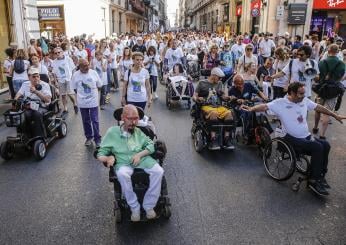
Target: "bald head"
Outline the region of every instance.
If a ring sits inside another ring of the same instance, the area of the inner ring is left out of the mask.
[[[138,111],[136,107],[134,105],[128,104],[129,105],[125,105],[123,109],[122,115],[122,119],[125,116],[130,115],[134,115],[138,116]]]

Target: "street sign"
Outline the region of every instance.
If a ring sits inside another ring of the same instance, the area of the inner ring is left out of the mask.
[[[284,13],[285,9],[283,5],[279,5],[278,7],[277,5],[276,18],[278,20],[282,20],[284,17]]]
[[[288,24],[295,25],[304,25],[305,23],[306,18],[307,4],[291,4],[289,5],[288,16]]]

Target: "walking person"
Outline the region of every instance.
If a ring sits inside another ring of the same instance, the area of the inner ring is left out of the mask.
[[[100,78],[102,82],[102,85],[100,95],[100,109],[103,110],[105,109],[106,99],[108,82],[107,77],[107,60],[103,58],[103,55],[101,51],[96,51],[95,56],[95,57],[92,62],[92,69],[94,69],[96,71]]]
[[[125,74],[124,79],[124,83],[121,103],[124,107],[125,104],[132,104],[136,106],[140,107],[144,110],[147,103],[149,108],[152,102],[152,98],[149,78],[150,78],[149,72],[144,68],[143,69],[143,65],[144,55],[139,52],[135,52],[132,54],[133,66]]]
[[[156,92],[157,87],[158,71],[159,66],[160,68],[161,59],[160,61],[160,57],[157,53],[156,55],[156,49],[154,46],[150,46],[148,49],[147,54],[144,59],[144,64],[149,73],[150,77],[151,93],[154,94],[154,99],[156,99],[159,97],[158,96]]]
[[[83,124],[84,134],[86,138],[85,146],[89,146],[92,144],[92,140],[94,140],[96,147],[99,147],[101,140],[99,129],[99,125],[98,106],[99,102],[98,95],[98,88],[101,88],[103,84],[99,76],[95,70],[89,69],[89,62],[84,59],[79,59],[79,70],[74,73],[72,77],[71,83],[71,87],[77,92],[77,102],[80,109]]]
[[[14,58],[15,50],[12,48],[7,48],[6,50],[5,48],[5,53],[7,56],[8,57],[4,60],[3,69],[3,73],[5,74],[9,89],[11,99],[14,99],[15,95],[15,93],[12,79],[11,68],[12,67],[14,62]]]
[[[16,52],[15,59],[11,68],[10,74],[12,75],[12,82],[15,94],[18,92],[24,82],[29,80],[28,76],[27,71],[30,65],[26,51],[23,49],[18,49]]]

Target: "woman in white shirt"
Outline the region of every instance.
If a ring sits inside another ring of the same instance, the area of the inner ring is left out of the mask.
[[[132,56],[133,63],[134,63],[132,67],[125,73],[124,80],[123,92],[122,97],[122,105],[128,104],[132,104],[136,106],[140,107],[144,110],[147,103],[149,108],[152,102],[152,98],[149,78],[150,78],[149,72],[144,68],[143,69],[143,65],[144,55],[139,52],[135,52]]]
[[[148,49],[147,54],[144,59],[144,64],[150,75],[150,82],[152,93],[154,93],[154,98],[157,99],[158,97],[157,93],[156,92],[157,87],[158,71],[159,66],[161,62],[160,57],[157,53],[156,55],[156,50],[154,46],[150,46]]]
[[[33,67],[37,68],[40,72],[40,80],[45,81],[43,82],[49,83],[49,75],[47,67],[43,64],[41,63],[39,58],[38,55],[34,55],[36,54],[32,55],[30,59],[31,63],[31,67]]]
[[[15,58],[16,57],[13,64],[11,68],[10,74],[14,74],[12,75],[13,79],[13,82],[14,92],[17,93],[23,83],[24,82],[29,80],[28,76],[27,71],[30,65],[30,63],[27,59],[27,54],[25,50],[23,49],[17,49]]]
[[[286,65],[290,62],[289,54],[286,52],[284,48],[277,48],[274,53],[276,59],[273,65],[273,69],[275,70],[275,74],[283,70]],[[285,76],[275,79],[273,83],[273,93],[274,91],[273,99],[279,98],[283,98],[286,94],[285,90],[288,86],[289,82],[287,77],[285,74]]]
[[[11,72],[11,68],[14,62],[14,57],[15,49],[11,48],[7,48],[6,50],[5,48],[5,53],[7,56],[7,57],[4,61],[3,67],[3,71],[6,77],[8,85],[11,98],[12,100],[15,96]]]
[[[81,58],[84,59],[88,60],[88,54],[84,47],[84,44],[82,43],[78,43],[77,45],[78,51],[77,49],[74,53],[75,57],[76,55],[80,60]]]
[[[130,69],[133,63],[132,60],[131,55],[132,57],[132,52],[130,48],[129,47],[125,47],[123,51],[123,53],[122,57],[119,62],[119,66],[121,81],[124,81],[124,77],[126,72]]]

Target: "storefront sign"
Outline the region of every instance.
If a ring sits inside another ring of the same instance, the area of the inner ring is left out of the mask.
[[[61,14],[60,7],[37,7],[38,11],[38,15],[40,20],[55,19],[60,19],[62,18]]]
[[[242,5],[237,5],[236,8],[236,16],[241,16],[242,14]]]
[[[251,5],[251,15],[252,17],[256,17],[260,16],[261,1],[259,0],[252,0]]]
[[[346,9],[346,0],[314,0],[313,7],[313,9]]]
[[[307,4],[291,4],[289,5],[288,18],[288,24],[297,25],[304,25],[305,23],[306,18]]]

